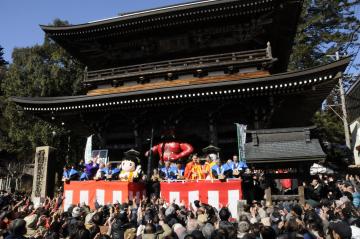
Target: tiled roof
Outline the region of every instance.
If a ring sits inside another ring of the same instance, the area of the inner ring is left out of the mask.
[[[313,137],[311,132],[315,127],[311,127],[303,128],[268,129],[249,131],[248,132],[252,137],[252,142],[245,144],[246,156],[246,160],[250,163],[264,163],[275,162],[273,163],[286,162],[311,161],[317,161],[325,159],[325,154],[322,149],[319,140]]]
[[[251,143],[246,145],[246,155],[247,161],[252,163],[269,162],[274,162],[274,160],[278,162],[283,160],[284,161],[314,160],[317,160],[325,158],[325,155],[320,145],[319,140],[313,139],[309,142],[305,142],[305,140],[301,140],[278,142],[268,142],[260,144],[256,146]]]

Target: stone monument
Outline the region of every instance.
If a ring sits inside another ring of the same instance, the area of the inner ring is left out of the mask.
[[[47,146],[36,147],[34,172],[32,192],[32,197],[33,201],[38,203],[42,201],[42,199],[48,196],[52,197],[54,194],[55,172],[54,157],[54,148]]]

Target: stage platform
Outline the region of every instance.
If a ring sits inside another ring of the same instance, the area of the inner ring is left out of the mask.
[[[160,187],[161,197],[170,203],[175,201],[178,204],[184,202],[187,207],[189,203],[199,199],[201,202],[209,204],[218,209],[222,206],[228,206],[234,218],[237,214],[237,208],[238,200],[242,200],[241,180],[237,179],[238,180],[229,180],[224,182],[217,180],[189,181],[188,182],[182,181],[175,182],[173,181],[164,181],[160,183]],[[100,205],[118,202],[122,203],[131,200],[139,200],[146,192],[145,185],[142,183],[132,183],[116,181],[72,181],[72,182],[64,184],[64,197],[65,195],[64,206],[65,211],[71,204],[85,203],[94,209],[95,201],[95,198]]]
[[[110,203],[114,203],[118,202],[121,203],[126,202],[129,200],[141,200],[142,195],[146,194],[145,185],[141,183],[134,183],[115,181],[73,181],[64,184],[64,209],[66,210],[71,205],[75,204],[84,203],[89,206],[93,209],[95,206],[95,198],[100,205],[104,205]]]
[[[218,209],[222,206],[228,206],[231,212],[233,217],[236,217],[237,215],[238,200],[241,200],[242,198],[241,180],[237,179],[238,180],[229,180],[224,182],[217,180],[208,180],[188,182],[162,182],[160,187],[161,191],[161,197],[165,199],[168,202],[172,202],[181,203],[182,201],[188,206],[190,202],[197,200],[210,205]]]

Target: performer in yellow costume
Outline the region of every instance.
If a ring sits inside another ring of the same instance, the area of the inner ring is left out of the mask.
[[[212,173],[212,167],[217,163],[215,162],[217,157],[216,154],[210,154],[208,155],[207,155],[205,164],[203,166],[203,172],[206,179],[213,179],[215,178]]]

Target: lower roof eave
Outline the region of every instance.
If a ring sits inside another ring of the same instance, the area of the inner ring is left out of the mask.
[[[269,91],[288,90],[307,87],[322,87],[327,84],[334,84],[338,72],[344,71],[351,58],[345,58],[338,61],[322,66],[309,69],[303,71],[289,72],[273,75],[266,77],[250,79],[243,79],[235,81],[229,81],[205,84],[156,89],[115,94],[91,96],[85,95],[77,96],[55,97],[12,97],[11,100],[23,107],[31,107],[24,110],[39,111],[70,110],[84,108],[83,104],[96,104],[88,107],[100,107],[117,104],[136,104],[142,102],[176,99],[188,96],[189,98],[193,97],[195,98],[206,97],[218,94],[219,88],[224,89],[224,93],[233,94],[248,95],[256,94],[263,91]],[[61,106],[67,105],[71,106],[66,108]],[[128,100],[137,98],[140,100]],[[124,103],[119,99],[125,99]],[[183,92],[189,91],[187,95]],[[162,95],[158,99],[157,95]]]
[[[325,156],[313,156],[315,157],[310,157],[292,158],[287,158],[269,159],[247,159],[246,162],[250,164],[256,164],[275,163],[280,163],[305,162],[321,162],[325,160]]]

